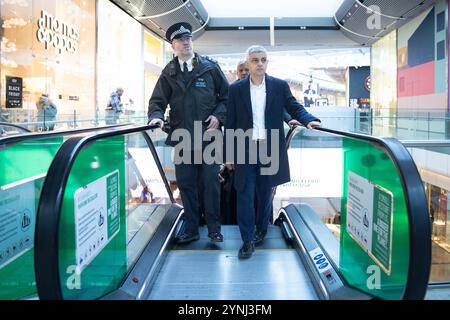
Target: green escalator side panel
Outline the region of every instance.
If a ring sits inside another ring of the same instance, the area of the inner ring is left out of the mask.
[[[120,284],[127,271],[126,241],[125,174],[125,136],[120,136],[96,141],[81,151],[74,163],[66,186],[59,229],[59,270],[63,299],[96,299],[117,288]]]
[[[0,186],[4,186],[19,181],[45,173],[46,173],[54,156],[61,145],[63,141],[63,137],[52,137],[54,138],[41,139],[37,140],[20,142],[4,150],[0,151]]]
[[[350,138],[343,138],[344,173],[343,186],[341,231],[340,236],[340,271],[347,283],[377,298],[394,300],[403,298],[409,267],[409,222],[405,196],[400,176],[394,163],[385,151],[371,143]],[[358,224],[353,222],[358,220],[352,208],[365,212],[373,210],[368,219],[362,219],[363,228],[357,228]],[[368,201],[373,198],[372,207],[365,211],[364,205],[359,206],[359,200],[354,198],[361,192],[361,197],[367,196]],[[365,223],[371,227],[365,230]]]
[[[63,141],[63,136],[38,140],[21,142],[0,151],[0,265],[0,299],[6,299],[11,300],[25,298],[37,294],[34,265],[34,231],[36,219],[36,213],[44,179],[53,158]]]

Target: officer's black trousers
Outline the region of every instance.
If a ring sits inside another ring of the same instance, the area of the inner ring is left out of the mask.
[[[209,164],[181,164],[175,165],[177,185],[180,191],[184,209],[185,231],[190,234],[197,234],[199,225],[200,215],[200,206],[198,196],[198,176],[201,175],[203,182],[203,197],[206,223],[208,228],[208,232],[220,232],[220,183],[218,178],[219,168],[218,164],[208,165]]]

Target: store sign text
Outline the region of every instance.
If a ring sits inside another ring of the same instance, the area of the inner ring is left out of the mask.
[[[54,17],[46,11],[42,10],[41,12],[41,16],[38,20],[38,26],[37,37],[38,41],[45,44],[45,48],[48,49],[49,45],[54,47],[59,51],[60,55],[64,49],[70,53],[76,53],[78,50],[79,33],[79,28],[64,22],[59,19]]]

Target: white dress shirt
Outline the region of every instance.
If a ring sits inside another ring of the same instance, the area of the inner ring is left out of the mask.
[[[254,85],[249,78],[250,84],[250,88],[251,100],[253,119],[253,134],[252,139],[255,140],[266,139],[265,117],[266,97],[266,90],[265,77],[260,85]]]
[[[180,66],[182,72],[183,70],[183,63],[186,62],[187,64],[188,71],[191,72],[193,68],[192,60],[194,56],[193,56],[189,59],[190,60],[184,61],[179,58],[178,59],[179,64]]]

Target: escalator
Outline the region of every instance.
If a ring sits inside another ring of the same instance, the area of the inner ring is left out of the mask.
[[[268,233],[263,244],[257,247],[255,252],[249,260],[238,260],[237,253],[242,243],[238,227],[228,225],[223,227],[224,243],[216,244],[209,241],[205,227],[201,231],[201,240],[185,245],[175,245],[170,248],[161,267],[157,273],[148,290],[142,291],[138,298],[149,300],[297,300],[338,299],[366,299],[370,297],[353,289],[344,287],[334,266],[320,249],[315,239],[307,237],[308,232],[301,219],[298,215],[298,210],[308,210],[309,208],[291,206],[283,210],[286,220],[278,226],[269,226]],[[297,221],[291,222],[297,224],[303,239],[307,243],[301,243],[297,234],[292,233],[292,226],[288,225],[287,220],[289,214]],[[315,265],[309,265],[309,261],[304,256],[304,245],[314,252]],[[326,286],[322,287],[320,275],[310,268],[321,267],[326,274]],[[124,298],[118,294],[124,291],[118,291],[105,298]],[[321,230],[326,232],[321,236],[327,237],[327,230]],[[122,290],[126,290],[127,286],[123,286]]]
[[[276,189],[274,200],[276,216],[264,242],[249,260],[239,260],[236,255],[241,243],[238,226],[223,226],[224,243],[210,243],[205,226],[201,228],[201,240],[178,246],[174,240],[183,227],[183,209],[173,198],[173,181],[162,167],[170,167],[159,130],[146,126],[70,138],[62,145],[50,166],[39,204],[36,229],[35,258],[37,287],[40,299],[127,299],[200,300],[209,299],[256,300],[279,299],[283,300],[348,299],[422,299],[426,293],[430,263],[429,223],[424,191],[414,163],[405,148],[394,139],[384,139],[323,129],[313,130],[297,128],[288,135],[291,148],[299,149],[289,153],[292,182]],[[341,221],[338,237],[330,231],[324,211],[329,211],[330,206]],[[141,202],[138,195],[145,186],[152,190],[155,199],[148,203]],[[326,176],[311,176],[311,172],[324,169],[325,162],[330,167]],[[317,159],[316,167],[307,159]],[[328,177],[335,169],[340,172]]]
[[[101,127],[71,131],[58,131],[43,133],[32,133],[25,128],[7,123],[0,123],[0,129],[3,133],[0,137],[0,268],[0,299],[20,299],[36,297],[36,285],[34,267],[34,236],[37,207],[44,181],[51,162],[59,147],[68,139],[76,135],[115,129],[120,126]]]
[[[26,128],[19,125],[12,124],[7,122],[0,122],[0,137],[22,134],[22,133],[31,132],[30,130]]]

